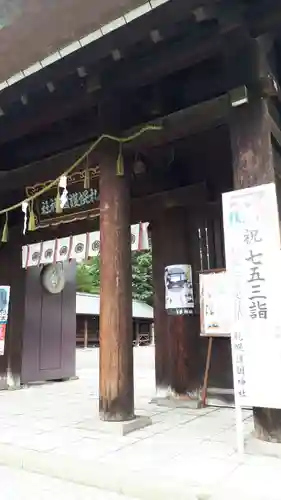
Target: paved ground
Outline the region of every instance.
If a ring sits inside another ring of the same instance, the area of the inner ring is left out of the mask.
[[[83,486],[37,474],[32,473],[17,469],[1,466],[0,471],[1,499],[6,500],[95,500],[133,500],[113,492],[104,491],[91,487]]]
[[[197,410],[163,408],[149,403],[154,394],[154,383],[153,348],[135,348],[135,397],[137,413],[152,416],[153,425],[124,437],[102,433],[97,419],[98,403],[98,350],[79,351],[77,355],[77,372],[80,380],[63,383],[49,384],[24,389],[20,391],[0,393],[0,463],[90,486],[95,486],[133,497],[149,500],[169,500],[177,494],[177,500],[238,500],[281,500],[280,486],[280,459],[246,455],[242,460],[236,453],[235,420],[234,410],[210,408]],[[252,430],[251,411],[244,411],[244,429],[247,434]],[[272,488],[269,494],[268,485]]]

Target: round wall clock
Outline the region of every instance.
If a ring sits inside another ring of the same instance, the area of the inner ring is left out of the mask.
[[[61,293],[64,288],[65,284],[65,280],[64,271],[62,263],[58,263],[54,264],[49,264],[44,267],[41,273],[41,281],[43,288],[52,294],[57,294]]]

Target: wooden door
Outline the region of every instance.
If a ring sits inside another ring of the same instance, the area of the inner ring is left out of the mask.
[[[76,262],[64,263],[65,281],[65,286],[62,292],[58,294],[49,294],[42,286],[40,277],[41,269],[34,266],[26,270],[26,284],[25,313],[23,333],[23,348],[21,378],[21,383],[27,383],[68,378],[75,375],[76,324]]]

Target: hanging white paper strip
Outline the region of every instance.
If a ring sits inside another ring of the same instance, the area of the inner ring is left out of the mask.
[[[140,229],[139,246],[139,250],[147,250],[149,249],[149,245],[148,230],[149,223],[145,222],[147,223],[140,223]]]
[[[59,183],[59,187],[65,189],[66,189],[67,183],[67,177],[66,175],[62,175],[60,178]]]
[[[89,241],[88,256],[91,257],[99,255],[100,251],[100,232],[97,231],[89,234]]]
[[[79,262],[83,261],[86,257],[87,243],[87,234],[80,234],[82,235],[77,235],[73,236],[72,241],[72,247],[70,252],[69,259],[74,259],[78,262]]]
[[[22,247],[22,268],[26,268],[27,267],[28,251],[28,247],[27,245]]]
[[[136,251],[140,249],[140,224],[136,224],[131,226],[131,249],[132,251]]]
[[[42,243],[40,242],[38,243],[36,243],[29,245],[27,262],[27,266],[26,267],[34,266],[38,266],[40,264],[41,252]]]
[[[57,241],[56,252],[56,262],[61,262],[65,261],[69,259],[70,243],[70,237],[65,237],[67,238],[62,238]]]
[[[27,216],[28,202],[26,201],[25,200],[22,204],[22,211],[24,214],[24,221],[23,234],[25,235],[27,227]]]
[[[60,205],[62,209],[64,208],[68,200],[68,192],[66,188],[65,188],[62,193],[61,197],[60,198]]]
[[[55,256],[56,240],[53,240],[44,242],[43,243],[41,255],[40,264],[50,264],[54,262],[55,262]]]

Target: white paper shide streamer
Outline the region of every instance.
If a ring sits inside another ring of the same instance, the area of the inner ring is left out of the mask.
[[[59,187],[63,189],[63,191],[60,197],[60,202],[62,210],[65,206],[67,202],[68,197],[67,184],[67,177],[66,175],[62,175],[60,178],[59,183]]]
[[[27,224],[27,218],[28,202],[26,201],[25,200],[22,204],[22,211],[24,214],[24,221],[23,232],[24,236],[26,234]]]

